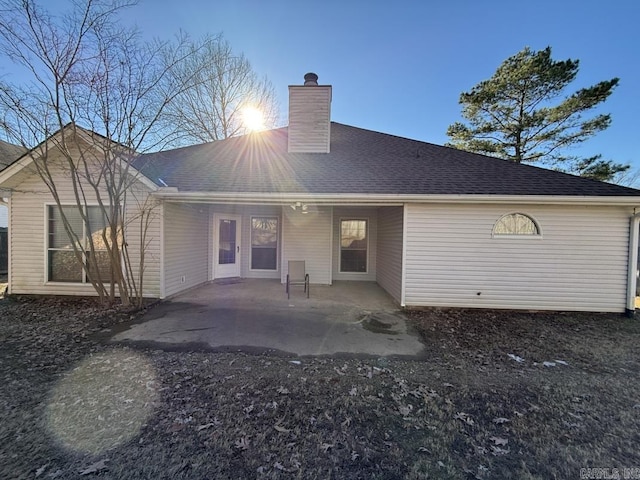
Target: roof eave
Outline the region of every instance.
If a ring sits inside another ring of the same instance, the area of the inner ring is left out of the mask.
[[[280,204],[286,204],[297,201],[317,204],[398,205],[406,203],[463,203],[486,204],[537,204],[560,205],[596,205],[640,207],[640,196],[583,196],[523,195],[439,194],[435,195],[423,194],[362,194],[350,193],[346,194],[308,193],[272,193],[250,192],[181,192],[173,188],[160,188],[151,194],[157,198],[178,202],[224,203],[248,204],[263,203]]]
[[[15,177],[32,164],[37,156],[37,149],[46,142],[52,142],[56,136],[61,135],[63,129],[68,128],[67,125],[52,135],[39,145],[28,151],[19,157],[12,163],[2,170],[0,170],[0,185],[5,184]],[[127,168],[128,174],[139,181],[151,191],[158,190],[158,185],[140,171],[128,163]],[[96,132],[89,132],[84,129],[78,127],[77,131],[80,137],[84,139],[89,144],[96,148],[101,148],[91,139],[91,134]],[[120,164],[124,164],[125,160],[119,159]]]

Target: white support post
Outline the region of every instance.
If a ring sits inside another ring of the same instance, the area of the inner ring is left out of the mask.
[[[627,299],[626,312],[627,316],[633,316],[635,313],[635,306],[637,279],[638,265],[639,228],[640,218],[640,214],[636,214],[630,217],[629,236],[628,272],[627,291]]]

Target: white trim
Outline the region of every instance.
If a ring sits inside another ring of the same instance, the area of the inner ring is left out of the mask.
[[[401,272],[401,287],[400,306],[405,308],[406,304],[405,300],[406,292],[406,259],[407,241],[408,219],[407,208],[406,203],[403,207],[403,216],[402,239],[402,249]]]
[[[543,236],[539,234],[493,234],[492,232],[491,238],[498,241],[507,240],[513,240],[517,241],[522,240],[542,240]]]
[[[228,214],[221,212],[215,212],[214,217],[213,236],[214,234],[213,256],[214,279],[221,278],[230,278],[236,276],[241,276],[242,272],[241,264],[242,260],[242,241],[242,215],[234,214]],[[218,264],[219,240],[218,228],[220,219],[227,219],[236,221],[236,238],[235,267],[234,274],[237,269],[237,275],[220,275],[220,265]]]
[[[522,211],[510,211],[501,215],[494,223],[491,232],[491,238],[498,239],[542,239],[543,233],[540,223],[531,215]],[[534,224],[536,228],[538,233],[532,234],[518,234],[510,233],[506,234],[500,233],[495,233],[495,228],[498,222],[499,222],[504,218],[511,215],[519,215],[524,216],[531,220]]]
[[[370,238],[369,234],[370,226],[370,218],[362,216],[347,216],[339,218],[339,230],[338,235],[340,240],[339,244],[338,267],[338,273],[358,275],[367,275],[371,272],[369,271],[370,261]],[[366,269],[364,272],[344,271],[341,270],[342,248],[342,221],[365,221],[367,246],[366,251]]]
[[[277,215],[271,215],[249,214],[249,239],[248,243],[249,249],[249,256],[248,271],[253,272],[279,272],[279,262],[281,259],[281,254],[279,253],[281,228],[281,218]],[[276,269],[253,269],[252,265],[253,247],[252,243],[253,237],[253,218],[275,218],[277,221],[277,230],[276,239],[277,243],[276,248]]]
[[[0,185],[4,183],[31,163],[32,163],[33,159],[28,160],[25,153],[23,156],[10,165],[0,172]],[[17,170],[14,173],[13,170]]]
[[[636,288],[637,284],[638,261],[639,232],[640,214],[636,214],[630,217],[629,228],[629,251],[628,270],[627,293],[627,302],[626,309],[629,313],[635,311]]]
[[[129,164],[127,168],[128,170],[127,174],[133,177],[133,179],[141,182],[145,186],[152,192],[156,191],[159,187],[150,179],[135,168]],[[122,163],[125,161],[121,160],[119,161]],[[131,174],[132,170],[134,173],[133,175]]]
[[[82,280],[78,282],[72,281],[66,282],[49,280],[49,250],[52,250],[48,247],[49,239],[49,217],[48,212],[50,206],[59,206],[54,202],[49,201],[44,203],[44,246],[45,250],[44,255],[44,281],[43,285],[87,285],[93,287],[91,282],[87,281],[86,271],[81,265]],[[83,204],[81,208],[95,207],[102,208],[97,202],[95,204],[91,203]],[[60,207],[78,207],[77,203],[61,203]],[[83,239],[87,238],[87,226],[83,219],[83,231],[82,233]],[[56,251],[67,251],[74,252],[74,250],[52,249]],[[105,285],[110,285],[110,282],[101,281]],[[106,209],[110,205],[105,205]],[[83,255],[84,262],[86,260]]]
[[[159,255],[160,259],[159,272],[160,289],[159,294],[160,299],[164,299],[166,295],[165,258],[165,202],[160,202],[160,217],[159,222],[160,236]]]
[[[640,194],[636,196],[556,196],[534,195],[444,195],[412,194],[408,195],[394,194],[321,194],[275,193],[243,192],[239,193],[227,192],[178,192],[173,189],[159,189],[151,193],[152,196],[178,202],[190,202],[194,201],[214,203],[260,204],[284,205],[298,202],[312,204],[388,206],[402,206],[406,203],[459,203],[492,204],[510,203],[521,204],[598,205],[623,206],[633,206],[640,207]]]
[[[207,259],[208,263],[207,267],[208,273],[208,281],[214,280],[214,269],[213,260],[214,240],[215,242],[213,231],[213,219],[214,213],[210,207],[208,213],[208,251]]]
[[[281,284],[285,284],[286,280],[285,273],[285,266],[284,264],[286,255],[285,254],[285,237],[284,232],[285,230],[284,225],[286,212],[285,211],[286,206],[283,205],[280,212],[282,220],[281,253],[280,277]]]
[[[8,285],[6,294],[12,294],[12,231],[13,229],[11,224],[13,219],[12,214],[12,198],[9,196],[7,206],[8,213],[7,244],[7,279]]]
[[[35,157],[39,157],[38,153],[38,149],[43,147],[48,142],[52,142],[55,137],[59,136],[64,129],[71,128],[68,124],[50,136],[38,145],[25,153],[10,165],[0,172],[0,185],[5,182],[35,161]],[[138,180],[153,192],[160,188],[154,182],[143,174],[129,163],[127,163],[128,175],[132,176],[134,179]],[[100,135],[94,132],[89,132],[80,127],[76,127],[76,132],[91,146],[95,148],[99,148],[91,137],[91,134]],[[103,137],[106,140],[115,144],[119,143]],[[121,164],[126,162],[124,160],[118,159]],[[57,146],[54,142],[53,147]]]
[[[331,229],[329,241],[329,256],[331,263],[332,267],[330,268],[329,275],[329,285],[331,286],[333,283],[333,275],[334,271],[333,264],[333,260],[334,238],[333,230],[334,222],[334,208],[336,207],[330,206],[330,221]],[[338,263],[340,262],[340,258],[338,258]],[[338,267],[339,269],[339,264]]]
[[[48,227],[49,211],[49,205],[52,205],[56,203],[44,202],[43,215],[43,233],[44,237],[43,242],[44,248],[43,281],[43,285],[46,285],[48,282],[48,275],[49,257],[48,253],[49,233]],[[79,283],[82,284],[82,282]]]

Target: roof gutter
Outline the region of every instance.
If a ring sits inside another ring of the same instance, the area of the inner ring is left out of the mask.
[[[502,204],[506,203],[517,204],[594,205],[623,206],[640,207],[640,196],[558,196],[536,195],[448,195],[356,194],[271,193],[223,192],[219,193],[203,192],[180,192],[174,187],[165,187],[150,193],[154,197],[176,202],[222,203],[245,204],[269,204],[280,205],[298,201],[308,203],[334,205],[342,204],[347,205],[401,205],[405,203],[453,203],[476,204]]]

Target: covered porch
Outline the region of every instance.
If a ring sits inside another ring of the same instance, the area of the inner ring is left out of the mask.
[[[285,283],[289,260],[304,260],[311,284],[329,286],[337,281],[352,282],[369,282],[379,285],[397,304],[401,304],[403,223],[404,207],[400,205],[330,205],[292,201],[278,204],[227,204],[179,202],[167,202],[163,203],[162,281],[162,298],[166,298],[203,283],[233,278],[250,279],[270,279]]]

